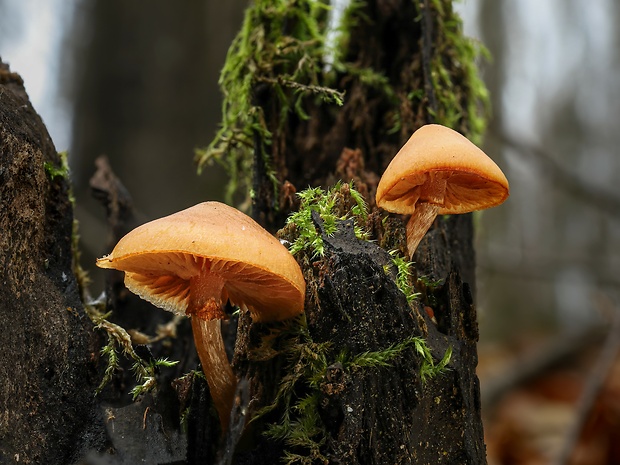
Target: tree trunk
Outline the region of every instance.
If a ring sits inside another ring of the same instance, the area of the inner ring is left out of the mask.
[[[20,77],[0,62],[0,282],[0,325],[2,329],[2,350],[0,356],[0,463],[53,464],[73,463],[91,449],[105,447],[103,419],[93,396],[99,378],[94,364],[98,350],[91,325],[84,313],[77,281],[72,269],[73,222],[67,173],[40,118],[32,108]]]
[[[111,165],[131,192],[138,212],[146,221],[184,208],[196,199],[223,198],[223,172],[214,169],[199,178],[191,161],[195,148],[208,143],[217,126],[221,98],[217,84],[217,70],[222,66],[228,45],[236,32],[244,4],[244,0],[187,2],[183,7],[167,0],[152,0],[148,5],[120,0],[92,0],[79,17],[81,21],[71,37],[75,70],[65,89],[74,99],[73,138],[69,153],[78,202],[76,212],[84,236],[82,241],[83,255],[91,263],[103,253],[106,239],[104,223],[99,217],[99,206],[91,199],[88,181],[93,172],[93,163],[100,155],[107,155]],[[101,287],[101,270],[92,270],[92,278]]]
[[[428,122],[441,122],[474,137],[474,125],[480,123],[466,108],[480,103],[461,60],[472,59],[458,54],[453,34],[463,34],[459,28],[448,30],[455,21],[450,2],[392,2],[376,0],[365,3],[348,13],[349,34],[343,59],[345,71],[338,72],[334,87],[345,92],[344,105],[338,109],[309,98],[303,102],[307,119],[286,108],[285,124],[278,98],[284,77],[257,76],[253,102],[264,116],[271,138],[269,144],[254,132],[254,217],[268,229],[279,230],[290,207],[290,191],[307,186],[328,186],[338,180],[353,181],[373,210],[367,223],[376,242],[358,241],[347,222],[339,223],[337,233],[323,236],[325,255],[298,257],[308,282],[306,301],[307,336],[280,341],[280,354],[267,362],[256,356],[264,344],[265,330],[242,320],[235,352],[235,366],[240,379],[247,381],[251,402],[238,411],[251,418],[264,407],[278,405],[249,425],[255,446],[234,456],[239,463],[270,463],[285,456],[288,463],[336,463],[359,464],[410,463],[486,464],[478,380],[476,376],[478,333],[475,306],[475,257],[472,243],[473,229],[470,215],[438,218],[415,254],[414,281],[422,296],[410,306],[386,270],[391,262],[384,248],[405,250],[403,222],[375,209],[374,194],[380,173],[415,129]],[[411,346],[384,367],[353,368],[340,362],[342,353],[350,360],[368,353],[379,353],[417,335],[425,339],[437,363],[449,347],[453,354],[447,372],[423,381],[420,374],[422,359]],[[304,40],[295,16],[293,12],[280,23],[286,25],[281,34]],[[253,15],[268,24],[280,24],[269,9],[257,7]],[[282,189],[274,194],[266,167],[274,167]],[[443,84],[432,77],[444,70],[452,80]],[[449,105],[458,106],[460,117],[451,120]],[[325,359],[318,369],[302,350],[312,353],[311,359]],[[282,400],[284,384],[293,392]],[[436,323],[426,314],[429,307],[434,311]],[[228,450],[222,461],[231,460],[233,450]],[[287,72],[285,65],[272,71]],[[344,192],[344,204],[352,202]],[[311,419],[313,407],[319,419]]]

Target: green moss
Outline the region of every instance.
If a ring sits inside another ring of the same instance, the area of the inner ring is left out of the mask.
[[[263,359],[265,353],[269,353],[272,358],[278,352],[283,354],[288,362],[285,371],[285,375],[281,380],[275,397],[272,403],[257,412],[252,421],[256,421],[272,411],[282,412],[279,422],[269,424],[264,432],[265,436],[284,442],[288,448],[282,461],[287,464],[308,464],[327,461],[320,449],[326,441],[327,433],[318,413],[318,404],[320,392],[320,383],[328,367],[328,354],[332,343],[315,343],[309,335],[305,314],[295,319],[283,322],[276,332],[272,332],[271,337],[263,340],[258,352],[259,359]],[[292,451],[302,448],[305,453],[300,455]],[[282,347],[276,352],[273,348],[280,343]],[[265,341],[270,346],[270,350],[266,350]]]
[[[290,248],[291,254],[297,254],[303,250],[314,256],[321,256],[325,253],[321,233],[316,230],[311,216],[313,211],[317,212],[322,219],[325,232],[330,235],[336,232],[337,222],[352,218],[355,222],[354,228],[356,236],[362,240],[368,240],[368,235],[365,229],[365,223],[368,213],[368,209],[365,201],[359,192],[351,184],[339,182],[336,185],[326,191],[321,188],[310,188],[298,193],[301,203],[298,211],[290,215],[286,222],[288,226],[294,226],[296,237]]]
[[[344,12],[334,55],[334,69],[344,76],[351,77],[368,91],[362,94],[380,95],[382,99],[385,127],[381,129],[385,136],[399,132],[405,137],[422,122],[417,119],[430,113],[435,122],[452,128],[464,134],[477,144],[481,143],[490,109],[489,94],[478,73],[477,60],[488,57],[488,51],[479,43],[463,35],[462,19],[453,11],[452,0],[431,0],[428,11],[423,10],[423,2],[413,2],[418,14],[416,22],[421,23],[431,18],[432,44],[422,44],[423,47],[430,47],[430,79],[436,106],[431,108],[424,87],[422,56],[403,66],[408,66],[407,78],[400,76],[387,77],[386,70],[360,66],[360,59],[347,63],[346,58],[349,49],[350,35],[353,30],[360,31],[373,25],[374,18],[367,16],[367,3],[361,0],[353,0]],[[365,106],[363,100],[359,107]]]
[[[227,200],[232,201],[233,194],[241,192],[246,196],[251,186],[252,161],[255,151],[261,155],[275,189],[280,184],[272,168],[268,147],[274,138],[274,131],[280,130],[291,113],[304,120],[308,117],[305,107],[308,98],[342,106],[343,93],[324,85],[323,63],[325,38],[324,34],[327,6],[320,0],[256,0],[246,11],[242,28],[229,49],[219,82],[224,95],[221,126],[214,139],[207,148],[195,151],[199,173],[208,164],[215,161],[223,165],[230,175],[230,180],[227,190]],[[269,116],[265,111],[266,103],[259,100],[268,95]],[[271,124],[273,119],[279,122],[275,125]]]
[[[178,361],[170,361],[165,358],[146,360],[142,358],[135,352],[131,338],[127,331],[120,326],[109,321],[110,312],[104,312],[104,302],[98,301],[85,304],[85,311],[97,329],[103,330],[107,334],[108,342],[101,350],[101,355],[107,358],[106,368],[102,380],[94,393],[99,394],[108,383],[112,380],[115,373],[121,369],[119,352],[132,361],[132,369],[137,385],[130,391],[134,400],[140,395],[152,390],[156,387],[156,373],[162,367],[170,367],[176,365]]]
[[[44,163],[44,169],[46,173],[51,180],[54,180],[58,177],[68,179],[70,170],[69,169],[67,151],[63,152],[59,152],[58,154],[60,161],[60,166],[56,166],[56,164],[52,162],[46,161]]]
[[[415,292],[414,288],[412,284],[411,269],[413,263],[403,256],[396,250],[390,251],[391,260],[397,271],[396,280],[396,284],[406,297],[408,303],[413,302],[419,295],[419,293]]]
[[[452,352],[451,346],[445,353],[441,360],[437,363],[434,362],[430,349],[423,338],[417,336],[413,336],[397,344],[392,345],[382,351],[365,352],[356,356],[350,360],[346,360],[345,356],[340,357],[344,368],[350,370],[355,368],[391,366],[391,362],[407,349],[413,346],[417,354],[421,357],[420,376],[423,382],[444,372],[451,358]]]
[[[281,131],[292,116],[301,119],[308,118],[307,106],[319,103],[343,105],[344,94],[333,87],[337,76],[348,76],[385,101],[383,133],[387,135],[408,129],[414,116],[427,101],[419,80],[413,79],[397,92],[384,71],[346,61],[351,31],[374,21],[365,14],[366,2],[355,0],[349,4],[338,27],[338,36],[332,45],[326,43],[328,7],[322,0],[256,0],[246,11],[242,28],[230,47],[219,81],[223,94],[221,125],[210,146],[195,150],[199,173],[212,162],[222,164],[231,177],[226,192],[226,200],[231,204],[235,194],[249,195],[252,182],[252,167],[255,154],[261,156],[275,192],[281,184],[273,168],[271,146],[283,137]],[[479,145],[483,135],[490,106],[488,92],[478,74],[476,61],[488,53],[480,44],[464,36],[461,19],[453,11],[450,0],[431,0],[434,33],[430,75],[437,108],[422,108],[422,113],[431,113],[436,122],[458,130]],[[419,13],[418,21],[423,20],[419,2],[414,2]],[[422,73],[419,69],[411,68],[412,73]]]
[[[490,102],[488,90],[479,75],[476,63],[480,58],[488,58],[489,53],[481,44],[463,35],[462,19],[452,10],[452,0],[431,0],[431,6],[435,11],[436,31],[431,69],[431,79],[438,106],[434,114],[435,122],[463,132],[476,144],[480,144],[486,127],[486,123],[490,110]]]
[[[439,362],[435,362],[428,346],[423,338],[413,336],[379,351],[369,351],[351,356],[344,350],[334,356],[332,343],[315,343],[310,336],[304,314],[296,319],[281,323],[277,337],[268,337],[269,345],[274,348],[277,338],[282,345],[280,351],[288,362],[274,401],[259,411],[251,421],[255,421],[276,410],[280,415],[279,421],[267,425],[264,433],[267,437],[284,442],[287,448],[282,462],[286,464],[309,464],[329,462],[321,450],[327,440],[327,431],[319,415],[319,403],[322,396],[321,386],[326,377],[328,368],[338,362],[350,376],[364,369],[388,367],[411,347],[420,358],[420,377],[424,383],[446,371],[452,352],[450,347]],[[264,343],[259,349],[259,359],[269,352],[271,358],[276,355],[272,350],[265,350]]]

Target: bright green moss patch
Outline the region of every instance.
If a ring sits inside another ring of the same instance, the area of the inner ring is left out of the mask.
[[[412,284],[411,273],[411,267],[414,264],[395,250],[390,251],[391,260],[397,271],[396,280],[396,284],[406,297],[408,303],[413,302],[420,294],[416,293]]]
[[[321,188],[309,188],[297,194],[301,200],[300,209],[287,218],[287,225],[295,225],[297,237],[289,248],[294,255],[304,250],[312,255],[322,256],[324,252],[324,246],[321,234],[314,225],[312,218],[312,211],[317,212],[323,222],[323,227],[326,234],[330,235],[336,232],[337,222],[352,218],[355,222],[354,229],[357,239],[368,240],[368,235],[363,226],[368,214],[368,209],[365,201],[359,192],[351,184],[339,182],[334,186],[326,191]],[[352,199],[352,205],[349,209],[346,196]]]
[[[107,334],[108,342],[101,350],[101,355],[107,359],[104,375],[95,393],[99,394],[121,368],[119,351],[125,357],[132,360],[131,369],[138,384],[130,391],[134,400],[140,395],[153,390],[156,386],[156,372],[163,367],[171,367],[177,364],[177,361],[170,361],[165,358],[146,360],[139,356],[136,352],[129,333],[122,327],[109,321],[110,312],[104,313],[103,309],[104,305],[102,302],[85,303],[85,311],[97,329],[101,329]]]

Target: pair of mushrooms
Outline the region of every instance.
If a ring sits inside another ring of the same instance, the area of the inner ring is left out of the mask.
[[[221,334],[221,322],[226,316],[222,308],[227,301],[249,311],[254,321],[275,321],[290,318],[304,312],[305,282],[299,266],[291,254],[279,241],[246,215],[231,207],[217,202],[205,202],[172,215],[149,222],[133,230],[120,240],[110,255],[97,260],[97,266],[125,271],[125,285],[129,290],[157,306],[178,314],[190,316],[195,344],[223,430],[227,430],[237,382],[226,354]],[[502,172],[481,150],[455,131],[439,125],[427,125],[416,131],[391,162],[378,185],[376,204],[389,211],[411,215],[407,228],[408,251],[411,256],[437,214],[461,213],[498,205],[508,197],[508,183]]]

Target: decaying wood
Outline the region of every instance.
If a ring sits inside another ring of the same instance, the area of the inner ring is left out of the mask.
[[[301,263],[308,281],[306,308],[309,334],[314,342],[331,342],[333,360],[342,348],[353,356],[366,351],[380,351],[413,335],[425,336],[434,356],[440,358],[449,346],[454,351],[448,372],[422,384],[418,371],[420,360],[411,349],[394,361],[393,366],[346,372],[336,364],[329,368],[323,387],[321,418],[330,434],[324,452],[330,464],[431,463],[486,464],[480,408],[480,390],[476,375],[478,330],[475,307],[475,258],[472,242],[473,230],[470,215],[438,218],[414,255],[416,277],[423,277],[434,286],[419,285],[423,295],[413,312],[391,278],[383,271],[386,263],[385,249],[404,249],[403,219],[375,212],[372,220],[375,243],[360,243],[342,223],[336,235],[322,237],[327,246],[325,256]],[[336,111],[323,105],[305,107],[310,118],[303,122],[291,115],[283,129],[267,99],[261,104],[273,134],[274,166],[285,166],[279,178],[299,189],[309,185],[327,187],[339,179],[346,181],[353,179],[374,211],[374,194],[379,175],[411,133],[424,123],[434,122],[430,108],[437,105],[429,68],[439,31],[433,26],[437,12],[430,9],[430,2],[421,2],[422,20],[415,21],[419,11],[414,3],[376,0],[364,3],[358,16],[359,23],[351,29],[345,61],[361,69],[370,69],[383,75],[402,104],[400,132],[391,131],[386,116],[392,108],[383,92],[343,73],[336,87],[347,95],[343,107]],[[273,400],[285,361],[275,359],[267,367],[251,361],[252,337],[238,340],[235,355],[238,375],[251,381],[253,402],[248,407],[252,413]],[[284,454],[285,444],[255,435],[256,446],[242,456],[249,463],[270,463]],[[426,89],[425,99],[418,108],[406,97],[411,89]],[[429,320],[422,305],[431,305],[438,324]],[[240,334],[253,334],[255,327],[248,322],[240,327]],[[255,205],[271,205],[273,201],[254,198]],[[283,225],[266,222],[272,231]],[[467,133],[466,119],[458,129]],[[265,185],[267,179],[255,180],[255,185]],[[263,87],[258,95],[271,95]],[[262,217],[279,220],[261,212]]]
[[[0,325],[1,329],[0,374],[0,463],[60,464],[73,463],[92,448],[102,449],[105,445],[103,418],[94,400],[93,393],[98,381],[94,363],[98,349],[92,328],[83,310],[77,282],[72,270],[72,207],[69,199],[68,180],[62,173],[61,161],[42,121],[31,106],[19,76],[0,63]]]
[[[418,358],[412,348],[387,367],[342,374],[342,389],[334,396],[326,395],[326,403],[337,412],[341,422],[332,426],[333,463],[370,464],[393,463],[437,463],[447,456],[456,463],[484,463],[479,408],[476,404],[479,394],[475,375],[471,368],[478,334],[467,327],[475,315],[458,271],[450,268],[433,270],[435,278],[441,278],[444,283],[436,295],[437,302],[436,315],[441,315],[439,329],[432,323],[421,306],[412,311],[391,277],[385,273],[384,267],[389,264],[389,256],[375,244],[358,241],[343,224],[340,233],[325,239],[329,247],[323,260],[324,280],[319,286],[320,307],[308,309],[311,329],[317,339],[334,341],[336,349],[346,348],[353,355],[368,351],[380,351],[413,335],[425,337],[434,354],[440,357],[450,345],[454,350],[449,371],[423,383],[420,378]],[[448,244],[441,244],[445,251]]]

